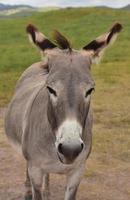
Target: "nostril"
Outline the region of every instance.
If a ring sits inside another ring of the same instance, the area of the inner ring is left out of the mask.
[[[81,142],[81,152],[83,150],[84,146],[83,142],[82,144]]]
[[[62,144],[61,142],[58,146],[58,149],[59,153],[63,154],[62,145]]]
[[[76,157],[82,152],[84,145],[82,142],[81,145],[77,146],[77,147],[74,152],[74,156]]]

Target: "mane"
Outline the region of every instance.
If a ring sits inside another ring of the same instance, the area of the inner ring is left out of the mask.
[[[64,49],[69,49],[70,51],[70,53],[72,49],[70,43],[67,38],[64,37],[61,33],[56,30],[54,32],[54,39],[56,43],[59,47],[59,48]]]

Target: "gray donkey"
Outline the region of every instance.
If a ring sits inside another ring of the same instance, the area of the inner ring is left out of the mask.
[[[17,84],[14,95],[9,105],[5,120],[5,127],[6,133],[11,143],[21,152],[25,159],[27,164],[27,173],[25,185],[26,187],[25,200],[49,200],[49,173],[54,173],[65,174],[67,177],[67,184],[64,200],[75,200],[78,187],[84,172],[86,159],[87,159],[91,151],[92,141],[92,110],[90,104],[91,98],[91,94],[94,89],[95,85],[91,75],[91,63],[101,57],[102,53],[115,37],[121,31],[122,27],[118,22],[110,29],[110,31],[102,35],[85,46],[79,51],[72,49],[67,39],[57,31],[55,33],[55,43],[53,43],[44,36],[37,28],[32,25],[27,25],[27,32],[33,44],[39,48],[41,52],[46,55],[46,61],[42,61],[34,64],[25,70]]]

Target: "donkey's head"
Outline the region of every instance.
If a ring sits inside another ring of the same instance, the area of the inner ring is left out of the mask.
[[[92,62],[100,58],[102,54],[105,49],[122,29],[121,25],[117,23],[110,30],[110,31],[102,35],[85,46],[80,51],[72,50],[70,44],[67,39],[58,32],[55,32],[55,37],[56,45],[49,40],[32,25],[28,25],[27,30],[29,36],[35,45],[44,53],[45,53],[48,59],[47,65],[48,67],[48,75],[46,83],[46,88],[48,95],[48,119],[52,129],[54,132],[56,140],[55,141],[56,148],[59,158],[62,162],[67,164],[73,162],[87,145],[84,142],[85,135],[84,131],[85,125],[87,121],[88,116],[90,107],[91,94],[94,89],[95,85],[90,72]],[[58,48],[56,44],[58,44]]]

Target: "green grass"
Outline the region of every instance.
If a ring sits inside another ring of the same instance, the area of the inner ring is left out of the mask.
[[[127,167],[127,163],[130,162],[130,142],[129,140],[130,126],[130,81],[130,22],[129,24],[130,15],[129,11],[107,9],[85,8],[80,9],[76,8],[76,9],[54,11],[43,13],[36,13],[29,17],[5,19],[0,19],[0,56],[1,54],[0,63],[0,106],[6,106],[10,99],[17,79],[24,70],[26,68],[33,63],[40,60],[40,55],[38,51],[29,44],[28,39],[25,32],[25,28],[28,23],[36,24],[50,39],[53,28],[54,29],[58,29],[69,38],[74,48],[80,48],[103,33],[107,31],[112,24],[118,21],[123,25],[123,30],[114,45],[108,49],[100,65],[101,66],[93,66],[92,71],[96,84],[96,90],[93,97],[94,117],[94,141],[92,159],[88,165],[89,166],[89,174],[91,174],[91,170],[99,170],[102,168],[115,167],[120,167],[124,169]]]

